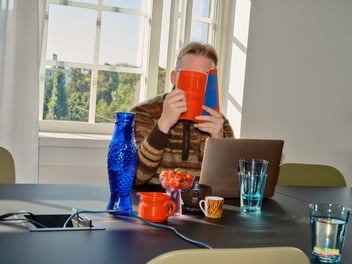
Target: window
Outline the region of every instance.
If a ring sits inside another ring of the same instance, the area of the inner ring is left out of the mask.
[[[127,111],[135,104],[146,99],[169,90],[170,86],[169,72],[173,69],[177,52],[183,44],[191,40],[214,43],[216,38],[215,24],[218,0],[128,0],[80,0],[70,1],[48,0],[46,9],[47,15],[44,34],[40,84],[40,131],[88,132],[103,133],[110,128],[115,120],[115,111]]]

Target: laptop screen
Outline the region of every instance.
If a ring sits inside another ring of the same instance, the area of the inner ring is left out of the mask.
[[[201,170],[199,183],[208,185],[212,187],[212,194],[224,197],[225,198],[238,198],[240,195],[239,188],[238,165],[238,159],[261,159],[269,161],[267,174],[268,175],[264,195],[264,197],[269,197],[273,196],[277,182],[284,141],[275,139],[236,139],[220,138],[222,139],[209,138],[206,142]]]

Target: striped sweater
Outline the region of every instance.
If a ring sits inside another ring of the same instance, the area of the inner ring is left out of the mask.
[[[136,113],[135,120],[135,135],[138,148],[138,166],[135,178],[135,184],[139,185],[147,183],[159,184],[157,176],[161,171],[167,169],[182,168],[188,173],[199,177],[204,150],[205,142],[209,135],[193,127],[193,122],[189,126],[189,134],[190,142],[187,160],[182,160],[183,138],[183,134],[185,121],[179,121],[170,131],[168,135],[159,130],[157,123],[161,115],[163,106],[163,101],[166,94],[164,94],[137,105],[130,111]],[[229,138],[234,138],[233,131],[226,118],[223,129],[224,137]]]

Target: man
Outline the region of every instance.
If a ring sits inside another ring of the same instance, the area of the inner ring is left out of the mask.
[[[179,168],[183,169],[189,174],[195,176],[199,176],[206,138],[210,137],[217,138],[234,138],[233,131],[229,124],[228,120],[220,113],[204,105],[202,109],[206,111],[211,115],[202,115],[195,118],[203,121],[199,123],[179,120],[179,116],[187,110],[186,96],[185,92],[177,87],[178,76],[180,69],[198,71],[207,73],[211,69],[216,68],[218,59],[216,51],[210,44],[202,44],[198,42],[191,42],[182,49],[178,56],[176,64],[176,70],[171,72],[171,81],[174,87],[171,92],[156,97],[139,104],[130,110],[136,113],[135,120],[135,133],[138,146],[138,156],[139,160],[135,180],[135,185],[140,185],[148,183],[152,183],[159,184],[158,174],[163,170]]]

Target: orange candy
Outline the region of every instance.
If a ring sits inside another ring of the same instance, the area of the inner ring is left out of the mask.
[[[188,190],[190,189],[192,185],[194,180],[194,176],[185,173],[185,171],[181,169],[175,169],[173,170],[163,170],[160,174],[160,181],[163,188],[179,189],[184,190]]]

